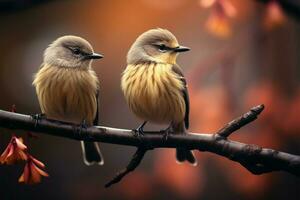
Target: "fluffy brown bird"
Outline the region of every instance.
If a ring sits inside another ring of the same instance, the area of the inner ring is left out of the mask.
[[[59,38],[52,42],[46,50],[45,49],[43,62],[38,72],[35,74],[33,84],[35,87],[41,110],[48,118],[89,126],[98,124],[98,105],[99,83],[96,74],[92,69],[91,64],[93,59],[99,59],[103,57],[102,55],[94,53],[93,49],[89,42],[80,37],[68,35]],[[82,142],[82,147],[84,159],[84,162],[88,165],[95,163],[102,165],[104,161],[97,143],[91,142]]]
[[[167,133],[171,130],[176,133],[184,133],[189,126],[189,99],[186,81],[180,67],[176,64],[176,60],[179,53],[190,50],[191,49],[179,45],[177,39],[170,31],[163,29],[151,29],[138,37],[131,47],[127,55],[127,66],[123,74],[121,82],[121,87],[129,107],[134,114],[145,122],[136,130],[140,133],[143,133],[143,127],[148,121],[161,124],[171,123],[165,131]],[[176,155],[177,161],[182,162],[185,160],[196,166],[196,160],[192,152],[184,148],[177,148]]]

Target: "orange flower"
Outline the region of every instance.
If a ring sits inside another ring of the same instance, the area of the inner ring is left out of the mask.
[[[13,136],[10,141],[7,147],[4,151],[0,157],[0,163],[3,164],[12,164],[19,160],[27,160],[27,156],[24,151],[28,149],[27,148],[26,145],[23,144],[23,140],[22,138],[18,138],[15,136]]]
[[[226,16],[232,18],[236,16],[237,12],[236,8],[233,5],[229,0],[219,0],[219,4],[221,5],[219,5],[222,9]]]
[[[229,21],[228,20],[225,16],[218,14],[211,14],[208,19],[205,25],[205,26],[209,32],[216,36],[221,38],[225,38],[229,37],[232,33]]]
[[[200,0],[200,5],[205,8],[211,7],[212,9],[211,13],[206,23],[206,27],[209,32],[217,36],[222,38],[226,38],[231,35],[232,31],[231,30],[231,24],[229,20],[229,18],[231,18],[236,16],[236,9],[229,0]]]
[[[49,176],[46,172],[39,168],[45,168],[45,165],[40,161],[36,159],[29,155],[28,156],[27,162],[24,168],[23,174],[20,177],[18,181],[22,183],[29,184],[36,184],[41,182],[41,178],[42,176],[47,177]]]
[[[264,24],[267,29],[270,30],[272,29],[280,26],[283,25],[286,20],[286,18],[281,7],[277,1],[275,0],[268,2],[266,9],[266,13],[264,21]]]

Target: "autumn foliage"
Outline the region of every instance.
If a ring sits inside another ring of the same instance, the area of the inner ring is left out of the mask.
[[[23,138],[19,137],[19,138],[14,135],[16,134],[13,134],[10,141],[2,154],[1,153],[0,160],[0,164],[4,164],[11,165],[21,161],[25,161],[25,165],[24,170],[22,174],[19,179],[20,184],[21,183],[30,184],[36,184],[41,182],[41,178],[42,176],[47,177],[49,176],[46,172],[41,169],[45,169],[45,166],[42,162],[38,160],[31,155],[30,155],[27,147],[24,143],[24,142]],[[12,112],[16,112],[16,107],[17,106],[13,105],[11,110]]]

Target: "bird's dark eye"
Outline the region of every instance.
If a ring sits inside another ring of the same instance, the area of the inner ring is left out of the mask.
[[[166,45],[162,44],[160,44],[159,46],[158,44],[158,48],[161,52],[165,52],[167,49]]]
[[[82,52],[78,49],[76,48],[71,51],[76,55],[78,55]]]

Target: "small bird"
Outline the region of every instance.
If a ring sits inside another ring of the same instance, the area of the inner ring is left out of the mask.
[[[38,99],[42,113],[46,115],[47,118],[64,121],[72,123],[81,124],[81,126],[89,126],[98,124],[98,108],[99,82],[95,72],[92,68],[91,65],[93,59],[99,59],[103,57],[101,54],[94,53],[91,43],[80,37],[68,35],[60,37],[51,43],[44,52],[43,62],[34,77],[33,85],[35,86]],[[85,164],[90,165],[96,163],[100,165],[104,165],[104,161],[98,145],[96,142],[81,142],[82,146],[84,160]]]
[[[175,36],[169,30],[157,28],[149,30],[140,35],[132,45],[127,55],[127,66],[122,76],[121,83],[121,87],[130,109],[135,115],[145,121],[135,130],[139,135],[143,133],[143,128],[148,121],[153,123],[164,124],[170,123],[169,127],[164,131],[166,135],[172,131],[175,133],[185,133],[189,126],[189,99],[186,81],[181,69],[176,63],[177,56],[181,52],[189,51],[189,48],[179,45]],[[177,147],[176,152],[176,157],[178,162],[187,161],[194,165],[198,164],[191,150]]]

